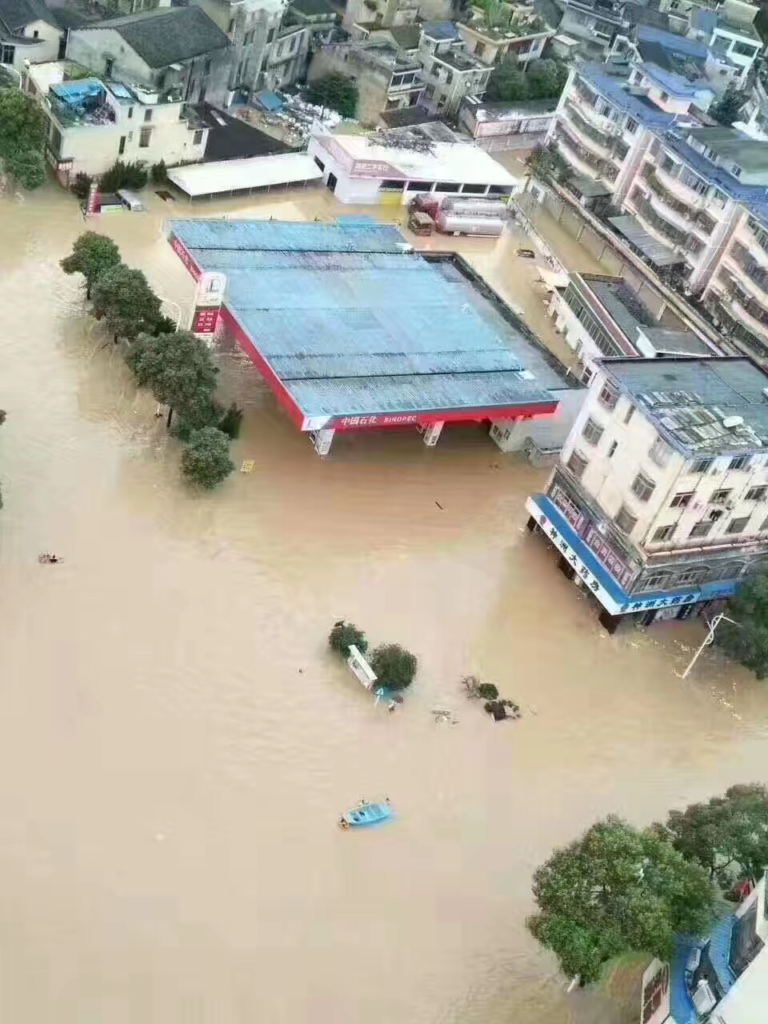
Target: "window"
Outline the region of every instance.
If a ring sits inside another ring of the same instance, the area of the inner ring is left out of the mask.
[[[670,575],[668,571],[651,572],[643,579],[641,579],[638,589],[645,591],[656,589],[666,585]]]
[[[122,136],[119,142],[119,146],[118,155],[121,156],[124,154],[126,142],[126,137]]]
[[[694,569],[689,569],[681,572],[676,581],[676,585],[692,585],[697,584],[705,578],[708,572],[707,568],[698,568]]]
[[[477,57],[482,57],[485,51],[485,44],[479,41],[476,41],[474,52]]]
[[[109,78],[112,76],[114,65],[114,58],[109,57],[105,57],[105,77]]]
[[[436,192],[458,192],[461,186],[457,183],[443,182],[438,182],[435,187]]]
[[[693,496],[693,492],[678,492],[672,499],[670,503],[670,507],[675,508],[687,508]]]
[[[130,106],[128,110],[128,119],[133,119],[134,107]]]
[[[714,458],[702,458],[694,461],[692,464],[690,471],[693,474],[702,474],[707,472],[712,466],[714,462]]]
[[[714,504],[722,504],[726,502],[731,494],[731,489],[721,489],[713,492],[710,502]]]
[[[598,397],[600,402],[607,408],[611,410],[615,409],[619,398],[619,394],[615,387],[610,382],[606,382],[603,386]]]
[[[152,128],[142,128],[140,132],[140,139],[139,144],[140,148],[147,148],[149,147],[152,134]]]
[[[193,145],[197,146],[201,144],[203,139],[203,130],[195,130],[193,137]]]
[[[759,51],[759,47],[741,42],[734,42],[731,48],[731,53],[751,58],[755,58]]]
[[[405,182],[397,180],[382,180],[380,187],[380,191],[397,192],[401,192],[404,190]]]
[[[227,32],[228,35],[231,35],[235,26],[235,22],[236,20],[235,18],[231,18],[228,25]]]
[[[38,39],[39,37],[39,32],[38,30],[34,30],[33,33],[33,37],[34,39]]]
[[[325,167],[325,165],[316,155],[314,158],[315,165],[316,164],[321,171],[324,171]]]
[[[666,91],[662,91],[660,95],[660,100],[664,103],[668,101],[669,99],[669,95]]]
[[[462,193],[481,194],[485,194],[486,186],[482,184],[465,183],[462,187]]]
[[[612,441],[608,453],[608,458],[612,458],[616,451],[618,447],[618,443],[616,441]]]
[[[650,499],[655,489],[656,485],[654,481],[641,472],[635,477],[632,485],[631,490],[641,501],[646,502]]]
[[[635,120],[631,118],[627,118],[625,126],[625,130],[630,134],[634,134],[637,129],[638,124]]]
[[[707,537],[713,526],[712,521],[701,521],[693,526],[689,534],[689,539]]]
[[[657,437],[650,449],[648,454],[651,460],[660,467],[664,467],[668,464],[672,454],[672,449],[661,437]]]
[[[582,430],[582,435],[587,442],[592,445],[597,445],[604,433],[604,428],[597,423],[592,418],[588,418]]]
[[[630,403],[629,407],[625,415],[624,419],[624,423],[627,424],[631,421],[635,411],[635,405]]]
[[[619,510],[614,520],[618,528],[629,536],[637,522],[637,517],[623,504]]]
[[[749,489],[746,494],[746,500],[759,501],[765,500],[766,495],[768,492],[768,486],[760,485]]]
[[[147,109],[144,113],[144,122],[146,123],[151,121],[152,119],[152,113],[153,113],[152,109]]]
[[[665,542],[671,540],[676,530],[676,524],[670,524],[658,528],[653,535],[653,542]]]
[[[739,534],[744,532],[748,525],[750,516],[734,518],[728,523],[725,533],[729,534]]]
[[[581,479],[588,464],[588,460],[576,450],[573,450],[567,462],[567,466],[569,469],[577,479]]]
[[[731,470],[742,470],[748,467],[750,460],[750,456],[746,455],[738,456],[731,459],[728,468]]]

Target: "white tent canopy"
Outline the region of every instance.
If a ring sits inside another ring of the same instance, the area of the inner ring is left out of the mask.
[[[168,173],[169,180],[191,198],[218,194],[252,190],[315,180],[322,177],[322,173],[312,158],[305,153],[287,153],[281,154],[182,166],[170,169]]]

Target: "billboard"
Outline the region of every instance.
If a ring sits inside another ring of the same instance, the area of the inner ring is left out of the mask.
[[[641,1008],[640,1024],[664,1024],[670,1017],[670,971],[669,964],[654,959],[644,973],[642,981]]]

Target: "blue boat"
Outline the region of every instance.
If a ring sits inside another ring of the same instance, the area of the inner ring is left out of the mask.
[[[390,817],[393,813],[388,800],[382,803],[370,803],[363,801],[355,808],[342,815],[339,822],[341,828],[359,827],[378,823]]]

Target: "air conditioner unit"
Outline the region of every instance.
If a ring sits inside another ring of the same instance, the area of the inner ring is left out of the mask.
[[[692,994],[692,1000],[697,1013],[701,1016],[708,1014],[716,1005],[717,1001],[706,979],[701,979]]]

